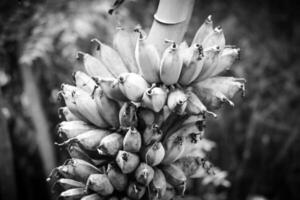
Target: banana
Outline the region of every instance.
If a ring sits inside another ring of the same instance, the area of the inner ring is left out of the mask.
[[[150,182],[151,182],[154,176],[154,172],[153,168],[148,165],[145,163],[141,162],[135,171],[135,178],[137,182],[143,185],[148,186]]]
[[[187,143],[185,137],[176,135],[171,135],[164,143],[165,151],[166,151],[164,159],[162,161],[163,164],[169,164],[177,160],[177,158],[181,156],[183,153]]]
[[[187,178],[184,173],[180,168],[173,164],[168,164],[170,165],[166,165],[162,166],[162,170],[164,173],[166,177],[166,180],[179,192],[183,195],[184,194]]]
[[[113,78],[105,78],[97,76],[98,77],[93,77],[93,78],[98,85],[100,86],[104,93],[107,97],[113,100],[122,101],[124,102],[128,100],[121,91],[119,86],[118,83],[117,79]]]
[[[88,150],[95,151],[97,148],[102,139],[104,139],[109,133],[109,131],[100,129],[95,129],[91,130],[76,136],[67,140],[62,143],[55,143],[56,145],[61,146],[65,146],[73,143],[77,143],[85,149]]]
[[[160,82],[159,72],[160,58],[159,54],[155,46],[146,42],[146,36],[143,36],[141,32],[138,40],[137,41],[135,52],[135,56],[137,63],[142,75],[147,82],[151,83],[155,83]]]
[[[130,127],[125,135],[123,142],[123,150],[134,153],[137,152],[139,152],[140,149],[142,144],[142,139],[141,135],[137,129],[133,127]]]
[[[159,168],[155,168],[154,171],[154,175],[153,179],[150,184],[149,186],[150,190],[150,198],[151,200],[160,199],[164,199],[163,196],[165,195],[167,187],[167,184],[165,176],[163,172]]]
[[[123,143],[123,136],[117,133],[113,133],[109,135],[108,135],[101,140],[100,144],[97,149],[99,154],[102,155],[115,156],[122,147]]]
[[[64,106],[66,107],[60,107],[58,110],[59,118],[63,120],[70,121],[75,121],[80,120],[80,118],[73,114],[68,107]]]
[[[142,198],[144,195],[146,191],[146,190],[145,186],[140,185],[135,182],[131,182],[128,187],[127,190],[127,196],[132,199],[134,200],[138,200]]]
[[[156,142],[152,144],[144,149],[142,153],[144,161],[151,166],[155,166],[159,164],[160,164],[163,159],[165,155],[165,151],[163,146],[161,142]]]
[[[77,143],[73,143],[73,144],[68,145],[67,149],[70,156],[72,158],[80,159],[90,163],[94,163],[93,162],[89,155],[81,148],[80,147]]]
[[[81,200],[104,200],[104,197],[99,196],[98,194],[94,193],[95,194],[90,194],[85,196],[80,199]]]
[[[140,162],[139,156],[133,153],[128,152],[121,150],[120,150],[117,155],[116,158],[116,162],[119,167],[124,174],[128,174],[134,171],[137,167]]]
[[[73,79],[77,87],[81,89],[89,94],[92,94],[97,86],[97,85],[93,79],[89,76],[83,72],[79,71],[72,73],[72,75]]]
[[[163,135],[162,131],[160,130],[158,125],[154,123],[152,125],[148,125],[144,131],[143,134],[143,140],[144,144],[148,145],[153,142],[160,141]]]
[[[128,184],[128,176],[126,174],[122,173],[120,169],[116,166],[112,164],[109,164],[107,170],[107,175],[111,183],[117,191],[124,191],[126,188]]]
[[[123,28],[118,28],[118,30],[114,37],[113,42],[113,47],[117,50],[125,64],[128,69],[128,71],[134,73],[138,73],[139,71],[135,58],[135,54],[134,54],[136,46],[137,41],[139,36],[138,32],[134,30],[127,30]]]
[[[59,195],[59,199],[72,200],[74,200],[82,198],[86,193],[84,188],[71,188],[73,189],[69,189],[63,192]]]
[[[166,88],[158,87],[154,84],[144,92],[142,99],[142,105],[155,111],[155,112],[159,112],[163,107],[164,106],[167,99],[167,90]]]
[[[107,175],[105,174],[91,174],[88,178],[86,185],[86,190],[89,189],[103,196],[107,196],[112,194],[114,190],[114,188],[112,184],[111,184]]]
[[[99,113],[106,122],[114,128],[117,129],[119,126],[119,120],[118,116],[120,108],[118,103],[115,101],[111,99],[110,99],[106,96],[101,88],[96,88],[95,90],[94,97]]]
[[[156,118],[156,114],[150,109],[141,107],[139,107],[137,111],[138,120],[141,124],[142,122],[142,126],[150,126],[154,123]]]
[[[110,77],[114,77],[113,75],[107,68],[104,64],[104,63],[99,60],[93,56],[87,53],[81,52],[79,51],[77,54],[77,59],[82,61],[85,68],[85,69],[90,76],[95,76]]]
[[[139,102],[141,100],[144,93],[147,89],[148,88],[148,84],[144,78],[141,75],[133,73],[123,73],[118,76],[118,82],[120,89],[125,96],[130,100],[135,102]]]
[[[199,135],[199,134],[196,134],[192,133],[186,137],[188,142],[186,146],[182,155],[178,157],[178,160],[182,158],[183,157],[205,157],[206,152],[213,150],[211,149],[215,147],[215,143],[211,141],[204,138],[200,138]]]
[[[129,72],[124,63],[122,59],[119,55],[117,51],[109,46],[103,43],[97,39],[92,39],[91,42],[96,43],[97,46],[95,51],[94,54],[95,57],[102,61],[109,71],[116,77],[121,73]]]
[[[159,68],[160,70],[160,78],[163,83],[167,85],[172,85],[176,83],[177,83],[178,80],[182,69],[183,61],[182,57],[180,55],[180,51],[177,44],[175,42],[169,41],[167,41],[172,43],[163,53]]]
[[[119,118],[120,126],[124,128],[133,127],[137,127],[138,123],[138,120],[136,112],[137,112],[137,108],[133,103],[127,102],[125,103],[124,103],[120,110],[119,114]]]
[[[225,39],[223,31],[221,27],[219,26],[215,28],[213,32],[208,35],[203,41],[202,45],[204,49],[209,48],[215,46],[219,46],[221,50],[223,50],[225,46]]]
[[[167,182],[166,191],[164,195],[162,197],[163,200],[170,200],[174,199],[175,195],[176,197],[176,192],[174,187],[170,184]]]
[[[205,21],[199,28],[196,33],[193,39],[192,44],[199,43],[197,44],[202,44],[205,38],[213,32],[213,22],[211,18],[211,15],[209,15]]]
[[[190,47],[186,49],[180,51],[180,56],[182,57],[183,61],[183,66],[180,74],[179,83],[182,85],[188,85],[194,81],[199,75],[202,69],[204,62],[204,58],[202,46],[198,44],[195,44]]]
[[[67,121],[61,122],[58,126],[58,134],[63,137],[68,139],[73,138],[85,132],[95,129],[95,127],[86,123],[82,121],[77,121],[78,120],[74,121]]]
[[[62,178],[60,179],[54,183],[52,187],[52,191],[58,192],[56,191],[62,191],[74,188],[84,188],[85,184],[81,182],[70,179],[64,178]]]
[[[171,110],[177,114],[179,115],[183,115],[185,112],[185,111],[187,104],[187,97],[183,91],[179,89],[174,89],[169,93],[167,101],[167,104],[170,110]]]
[[[101,128],[105,128],[109,127],[109,125],[99,114],[97,109],[97,105],[90,95],[83,91],[79,89],[76,89],[73,94],[76,107],[81,115],[82,115],[92,123],[97,126]]]

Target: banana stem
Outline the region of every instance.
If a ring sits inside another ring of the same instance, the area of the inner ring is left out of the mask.
[[[154,15],[154,19],[147,41],[155,45],[161,55],[163,51],[168,45],[164,43],[165,39],[171,40],[177,43],[181,42],[185,33],[187,29],[187,26],[190,20],[195,0],[160,0],[158,8],[156,14]]]

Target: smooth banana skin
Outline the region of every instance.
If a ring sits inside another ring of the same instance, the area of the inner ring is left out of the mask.
[[[123,142],[123,150],[134,153],[139,152],[140,149],[142,145],[142,137],[138,130],[136,128],[132,127],[131,128],[130,127],[125,135]]]
[[[128,30],[124,28],[118,28],[118,30],[114,37],[113,42],[113,48],[117,50],[126,66],[129,72],[136,73],[140,72],[135,59],[135,54],[134,54],[136,46],[137,41],[139,37],[139,33],[135,30]]]
[[[164,172],[167,182],[169,182],[173,187],[174,185],[175,190],[182,195],[184,194],[187,178],[184,173],[180,168],[173,164],[169,164],[171,165],[166,165],[162,166],[162,171]]]
[[[183,91],[179,89],[174,89],[169,93],[167,101],[167,104],[170,110],[174,112],[179,115],[183,115],[185,112],[185,111],[187,104],[187,97]]]
[[[165,155],[165,151],[163,146],[161,142],[156,142],[152,144],[144,149],[142,153],[144,161],[151,166],[156,166],[160,164],[163,159]]]
[[[182,69],[180,74],[179,81],[180,84],[186,86],[192,83],[199,75],[201,71],[204,64],[204,57],[203,50],[202,46],[198,44],[195,44],[190,47],[186,49],[181,50],[180,53],[181,58],[182,56],[183,64]]]
[[[125,96],[130,100],[135,102],[139,102],[141,100],[144,93],[147,89],[149,86],[149,85],[146,81],[141,75],[133,73],[123,73],[118,76],[118,82],[120,89]]]
[[[123,102],[128,101],[128,100],[122,92],[121,92],[117,79],[113,78],[105,78],[97,76],[98,77],[93,77],[93,78],[95,81],[101,88],[106,96],[111,99],[114,100],[122,101]]]
[[[219,46],[221,50],[223,50],[225,46],[225,37],[222,28],[219,26],[215,28],[213,32],[208,35],[203,41],[202,45],[204,49],[209,48],[215,46]]]
[[[88,178],[88,179],[86,183],[86,190],[89,189],[103,196],[107,196],[112,194],[114,190],[114,188],[112,184],[111,184],[107,175],[105,174],[91,174]]]
[[[104,120],[111,126],[115,129],[117,129],[119,126],[119,120],[118,116],[120,108],[119,104],[115,101],[111,99],[110,99],[106,96],[101,88],[96,88],[94,93],[94,97],[97,107],[99,113]]]
[[[119,114],[119,118],[120,126],[124,128],[133,127],[137,127],[138,123],[137,112],[137,108],[133,103],[127,102],[125,103],[124,103],[120,110]]]
[[[177,159],[182,155],[187,144],[186,139],[185,137],[177,135],[172,135],[164,142],[164,146],[165,150],[166,151],[165,156],[162,161],[162,164],[169,164],[173,162]]]
[[[82,115],[92,123],[97,126],[101,128],[107,128],[110,126],[109,125],[102,117],[98,112],[98,110],[97,105],[94,99],[87,93],[79,89],[76,89],[73,94],[76,107],[81,115]]]
[[[160,57],[158,52],[155,46],[146,42],[146,37],[145,37],[140,33],[139,39],[137,41],[135,52],[135,56],[137,63],[138,66],[142,75],[147,82],[152,83],[156,83],[160,82],[159,70],[160,64]]]
[[[74,121],[65,121],[61,122],[58,126],[58,134],[62,137],[68,139],[73,138],[85,132],[90,131],[94,129],[95,129],[95,127],[86,123],[82,121],[77,121],[78,120]]]
[[[116,166],[112,164],[109,164],[107,170],[107,175],[111,183],[117,191],[125,191],[125,190],[128,185],[128,176],[126,174],[122,173],[120,169]]]
[[[148,125],[144,131],[143,134],[143,140],[144,144],[149,145],[151,143],[155,142],[160,141],[163,135],[163,134],[158,125],[154,123],[152,125]]]
[[[166,102],[168,94],[167,93],[167,89],[162,87],[156,87],[155,83],[153,86],[145,91],[142,98],[142,105],[146,107],[151,109],[156,112],[160,112],[164,106]]]
[[[59,199],[70,200],[74,200],[82,198],[86,193],[84,188],[71,188],[73,189],[69,189],[63,192],[59,195]]]
[[[65,141],[62,143],[55,143],[56,145],[61,146],[65,146],[73,143],[77,143],[85,149],[88,150],[92,151],[96,151],[98,146],[101,141],[105,136],[109,135],[109,131],[105,130],[98,129],[94,129],[89,131],[88,131],[77,136],[69,139]]]
[[[58,112],[59,118],[65,121],[76,121],[80,120],[80,118],[76,116],[76,115],[71,112],[69,108],[65,106],[66,107],[60,107],[58,110]]]
[[[97,85],[93,79],[89,76],[83,72],[79,71],[77,71],[73,73],[72,76],[76,86],[77,87],[81,89],[89,94],[92,94],[94,90],[97,86]]]
[[[80,199],[81,200],[104,200],[104,197],[102,197],[99,195],[95,193],[94,194],[90,194],[85,196]]]
[[[117,51],[104,43],[97,39],[92,39],[91,42],[96,44],[96,48],[94,52],[94,56],[104,63],[104,64],[109,71],[116,77],[121,73],[125,73],[130,71],[126,68],[126,67],[122,59],[119,55]]]
[[[60,179],[53,184],[52,189],[53,192],[60,191],[62,191],[74,188],[84,188],[85,186],[85,184],[81,182],[66,178],[62,178]]]
[[[138,200],[142,198],[144,195],[146,191],[146,187],[139,184],[135,182],[131,182],[128,187],[127,190],[127,196],[132,199],[134,200]]]
[[[98,144],[99,145],[97,149],[99,154],[102,155],[113,156],[117,155],[118,152],[121,148],[122,150],[123,142],[123,136],[118,133],[111,133],[102,139]]]
[[[124,174],[128,174],[134,171],[137,167],[140,162],[140,160],[139,156],[133,153],[128,152],[121,150],[120,150],[117,155],[116,158],[116,162],[119,167]]]
[[[177,83],[178,80],[182,69],[183,64],[183,60],[181,54],[180,56],[180,51],[177,44],[175,42],[171,42],[173,43],[164,51],[161,61],[159,69],[160,69],[160,78],[163,83],[167,85],[172,85],[176,83]]]
[[[165,195],[167,187],[167,184],[165,176],[163,172],[158,168],[154,168],[154,176],[152,181],[151,182],[149,186],[150,190],[150,199],[153,200],[160,199],[164,199],[163,196]]]
[[[212,18],[210,14],[206,19],[204,23],[200,26],[195,35],[193,39],[192,44],[197,44],[195,43],[202,44],[205,38],[213,32],[213,22],[211,18]]]
[[[104,64],[104,63],[99,60],[93,56],[87,53],[82,52],[78,52],[77,54],[77,58],[78,60],[82,60],[84,66],[88,74],[93,77],[94,76],[110,77],[114,77],[114,76],[107,68]]]
[[[148,186],[149,184],[152,180],[154,176],[154,172],[153,168],[145,163],[141,162],[135,171],[135,178],[137,182],[143,185]]]

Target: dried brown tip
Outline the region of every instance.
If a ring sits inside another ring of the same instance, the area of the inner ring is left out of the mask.
[[[100,40],[96,39],[98,38],[93,38],[92,40],[91,38],[91,43],[95,43],[96,45],[96,50],[99,51],[101,47],[101,43]]]

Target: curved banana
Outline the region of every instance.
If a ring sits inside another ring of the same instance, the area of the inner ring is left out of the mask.
[[[202,44],[205,38],[213,32],[213,22],[211,18],[211,15],[209,15],[206,19],[204,23],[200,26],[195,35],[193,39],[192,44],[199,43],[197,44]]]
[[[83,90],[89,94],[92,94],[97,86],[97,85],[93,79],[89,76],[83,72],[79,71],[77,71],[73,73],[72,76],[77,87]]]
[[[143,157],[145,162],[151,166],[155,166],[161,163],[165,155],[165,151],[163,146],[161,142],[154,142],[154,143],[144,149],[143,153],[142,151]]]
[[[151,200],[160,199],[164,199],[163,196],[165,195],[167,187],[167,184],[165,176],[163,172],[158,168],[154,168],[154,175],[153,179],[150,184],[149,186],[150,190],[150,198]]]
[[[119,120],[121,128],[136,127],[138,124],[138,120],[136,112],[137,112],[137,108],[133,103],[127,102],[125,103],[124,103],[120,110],[119,115]]]
[[[115,156],[122,147],[123,141],[123,136],[117,133],[113,133],[109,135],[108,135],[101,140],[98,144],[99,145],[97,151],[98,149],[98,153],[101,155]]]
[[[142,139],[141,135],[137,129],[133,127],[130,127],[125,135],[123,142],[123,150],[130,152],[136,153],[134,152],[139,152],[140,149],[142,145]]]
[[[178,89],[173,89],[168,95],[167,104],[170,110],[180,115],[184,114],[187,104],[187,98],[185,94],[182,90]]]
[[[142,198],[144,195],[146,191],[146,187],[139,184],[135,182],[131,182],[128,187],[127,190],[127,196],[132,199],[138,200]]]
[[[59,198],[65,199],[69,199],[71,200],[75,199],[79,199],[85,195],[86,193],[84,188],[71,188],[73,189],[69,189],[63,192],[59,195]]]
[[[185,137],[176,135],[172,135],[164,141],[165,153],[166,151],[164,159],[162,161],[163,164],[169,164],[177,160],[182,154],[183,153],[187,143]]]
[[[139,156],[133,153],[128,152],[121,150],[120,150],[117,155],[116,158],[116,162],[119,167],[124,174],[128,174],[134,171],[137,167],[140,162]]]
[[[164,106],[167,99],[167,89],[165,88],[160,87],[156,87],[155,84],[154,85],[145,91],[142,98],[142,105],[155,111],[155,112],[159,112],[163,107]]]
[[[86,183],[86,190],[88,189],[98,193],[99,194],[103,196],[107,196],[112,194],[114,190],[114,188],[109,180],[108,176],[105,174],[91,174],[88,179]]]
[[[204,49],[209,48],[215,46],[219,46],[221,50],[223,50],[225,46],[225,37],[222,28],[219,26],[215,28],[212,33],[209,34],[203,41],[202,45]]]
[[[143,133],[143,140],[144,144],[148,145],[154,142],[160,141],[163,135],[163,134],[158,125],[154,123],[151,125],[146,126],[146,128]]]
[[[64,137],[67,139],[73,138],[85,132],[89,131],[93,129],[95,129],[95,127],[86,123],[82,121],[63,121],[65,122],[61,122],[58,126],[58,133],[59,135]]]
[[[137,169],[135,171],[135,178],[137,182],[143,185],[148,186],[154,177],[154,169],[150,166],[145,163],[141,162]]]
[[[107,170],[107,175],[110,181],[114,187],[117,191],[124,191],[126,188],[128,184],[128,177],[127,175],[122,173],[120,169],[116,166],[112,164],[109,164]]]
[[[76,115],[71,112],[69,108],[65,106],[66,107],[60,107],[58,110],[58,114],[60,119],[68,121],[76,121],[80,120],[80,118],[76,116]]]

